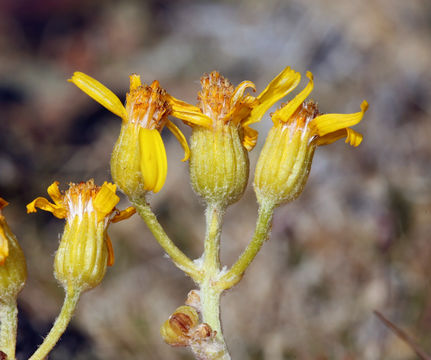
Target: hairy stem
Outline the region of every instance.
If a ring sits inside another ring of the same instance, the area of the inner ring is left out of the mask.
[[[79,299],[81,291],[77,289],[67,289],[63,305],[61,311],[54,324],[47,336],[39,347],[36,351],[28,360],[42,360],[46,358],[46,357],[56,344],[66,329],[71,319]]]
[[[231,288],[240,281],[245,271],[253,260],[261,248],[263,244],[268,237],[271,226],[274,208],[273,203],[262,203],[259,208],[259,212],[254,235],[251,241],[247,247],[236,262],[224,276],[220,278],[217,284],[218,287],[224,290]]]
[[[216,334],[214,339],[214,343],[200,347],[201,354],[194,350],[195,354],[198,359],[203,359],[214,360],[219,359],[228,360],[230,357],[223,336],[220,318],[220,299],[222,291],[216,287],[217,279],[220,273],[220,261],[219,257],[220,249],[220,239],[222,220],[224,213],[224,208],[217,204],[209,204],[206,211],[207,227],[204,249],[204,271],[203,278],[200,289],[203,322],[207,323]]]
[[[0,321],[1,325],[0,336],[0,350],[4,352],[7,356],[7,360],[14,360],[15,358],[16,343],[17,329],[17,315],[18,313],[16,301],[15,299],[11,300],[4,303],[0,303]]]
[[[172,260],[175,265],[197,282],[201,280],[202,275],[196,264],[177,247],[168,236],[158,221],[156,216],[151,209],[149,205],[144,198],[141,199],[133,200],[132,203],[135,207],[137,211],[161,246]]]

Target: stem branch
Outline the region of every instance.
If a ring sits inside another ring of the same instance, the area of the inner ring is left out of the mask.
[[[251,241],[247,247],[236,262],[226,274],[218,281],[217,286],[222,289],[226,290],[234,286],[240,281],[245,271],[253,260],[261,248],[263,244],[268,237],[271,226],[274,208],[273,203],[262,203],[260,207],[254,235]]]
[[[198,359],[219,360],[230,360],[230,356],[225,343],[223,336],[220,318],[220,299],[222,291],[216,285],[217,279],[220,273],[220,260],[219,256],[220,250],[220,240],[222,221],[224,213],[224,208],[217,204],[209,204],[206,211],[207,227],[204,249],[204,273],[200,288],[203,322],[207,323],[216,334],[214,339],[214,343],[193,350]]]
[[[168,236],[158,221],[156,216],[151,209],[144,197],[143,199],[133,200],[132,202],[137,211],[161,246],[172,260],[175,265],[197,282],[201,279],[202,275],[201,272],[193,261],[182,252],[172,241]]]
[[[63,305],[61,311],[54,324],[47,336],[39,347],[36,351],[28,360],[42,360],[46,358],[46,357],[56,344],[66,329],[71,319],[75,309],[81,293],[78,289],[67,289]]]

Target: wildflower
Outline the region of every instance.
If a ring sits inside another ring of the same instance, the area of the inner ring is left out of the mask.
[[[127,196],[133,199],[141,198],[149,191],[156,193],[161,190],[167,176],[167,161],[165,148],[160,134],[165,126],[171,131],[181,144],[185,152],[184,161],[189,158],[189,150],[186,139],[176,125],[167,118],[172,113],[171,98],[167,94],[165,90],[161,88],[159,82],[155,81],[149,86],[141,84],[140,76],[134,74],[130,76],[130,90],[126,97],[126,105],[124,106],[116,95],[102,84],[84,73],[75,72],[70,81],[95,100],[122,119],[122,125],[120,135],[114,147],[111,159],[111,171],[114,181]],[[192,122],[199,123],[199,117],[195,117]],[[181,114],[182,110],[175,109],[175,114]]]
[[[0,197],[0,301],[7,303],[15,302],[16,297],[23,287],[27,277],[26,265],[25,258],[16,238],[9,227],[2,213],[3,208],[8,205],[7,201]]]
[[[249,125],[260,120],[266,111],[277,101],[292,90],[299,81],[300,75],[288,67],[275,77],[261,94],[256,97],[244,93],[250,88],[255,92],[255,85],[249,81],[243,81],[236,88],[225,78],[216,71],[204,75],[201,79],[202,90],[198,93],[199,106],[195,107],[178,101],[172,101],[173,107],[184,110],[182,114],[176,115],[192,127],[190,169],[191,181],[195,191],[209,203],[221,203],[226,206],[238,200],[243,193],[248,180],[249,168],[248,151],[252,150],[256,143],[258,134],[256,130],[252,129]],[[199,116],[199,123],[192,121]]]
[[[114,261],[114,256],[111,242],[106,230],[110,223],[124,220],[134,214],[134,208],[130,207],[123,211],[118,211],[115,207],[120,200],[116,193],[116,185],[106,182],[100,187],[95,185],[93,180],[77,184],[71,183],[69,189],[63,193],[58,188],[59,183],[55,182],[49,186],[47,191],[54,203],[40,196],[27,205],[27,213],[36,212],[36,208],[51,212],[57,218],[66,219],[66,224],[55,259],[55,276],[65,288],[70,286],[77,287],[82,291],[97,286],[103,278],[106,271],[106,265],[111,266]]]
[[[276,205],[295,199],[302,191],[308,177],[315,149],[318,146],[330,144],[342,138],[346,138],[345,142],[355,147],[359,145],[363,138],[361,134],[349,128],[359,123],[368,107],[368,103],[364,100],[361,105],[361,111],[353,114],[320,114],[316,104],[311,100],[307,102],[305,100],[313,89],[313,75],[307,71],[309,83],[294,99],[272,114],[273,126],[268,135],[256,167],[254,185],[259,203],[266,202]]]

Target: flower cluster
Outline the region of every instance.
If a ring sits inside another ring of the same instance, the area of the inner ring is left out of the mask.
[[[235,87],[217,71],[202,76],[197,106],[178,100],[161,88],[158,82],[154,81],[151,86],[142,85],[138,75],[130,75],[130,91],[126,97],[126,107],[122,105],[118,97],[103,85],[87,75],[77,71],[70,80],[82,90],[124,121],[111,158],[111,170],[114,181],[130,199],[138,199],[150,191],[159,192],[166,180],[167,168],[166,153],[160,133],[164,126],[169,127],[186,152],[183,160],[190,158],[190,175],[193,188],[207,203],[220,203],[226,206],[240,199],[247,184],[249,171],[248,153],[256,144],[258,132],[249,125],[260,121],[269,108],[297,87],[302,76],[288,66],[271,81],[265,89],[256,97],[246,93],[247,89],[256,90],[255,84],[245,80]],[[313,75],[307,71],[309,83],[300,93],[271,115],[273,126],[268,135],[257,165],[254,185],[259,202],[269,202],[275,205],[295,199],[304,187],[310,168],[315,148],[343,138],[353,146],[359,146],[363,136],[350,128],[360,122],[368,106],[366,100],[362,103],[360,112],[351,114],[321,114],[313,100],[306,101],[313,88]],[[178,118],[193,128],[190,142],[191,152],[183,133],[168,119],[168,114]]]
[[[361,121],[368,107],[367,101],[363,101],[358,112],[350,114],[321,114],[315,102],[307,99],[313,88],[313,75],[307,71],[308,83],[293,99],[287,101],[271,115],[273,125],[268,134],[258,160],[254,176],[254,187],[259,205],[255,234],[247,247],[235,263],[228,269],[220,264],[220,239],[225,209],[242,197],[249,179],[249,152],[255,148],[259,134],[251,125],[262,120],[270,108],[296,88],[300,82],[301,74],[287,66],[256,97],[248,91],[256,92],[255,83],[246,80],[235,86],[217,71],[202,75],[197,105],[189,104],[172,96],[155,80],[150,85],[142,84],[139,74],[130,75],[130,86],[124,105],[114,93],[98,81],[81,72],[75,72],[69,80],[88,95],[122,120],[120,134],[114,146],[110,164],[113,183],[105,182],[98,187],[92,179],[81,183],[70,183],[67,190],[61,191],[57,180],[46,189],[50,198],[38,197],[27,205],[27,213],[34,213],[39,209],[50,212],[59,219],[65,219],[64,229],[54,261],[54,275],[65,290],[64,304],[51,330],[30,360],[42,360],[46,357],[65,330],[82,292],[92,289],[101,283],[108,267],[114,264],[113,246],[107,232],[109,224],[127,219],[137,211],[167,254],[177,266],[195,281],[200,289],[191,291],[185,305],[178,307],[161,327],[161,336],[171,346],[189,346],[197,359],[230,359],[223,336],[219,313],[220,295],[239,281],[269,235],[273,213],[276,207],[299,196],[306,183],[316,148],[343,139],[352,146],[358,146],[362,140],[362,135],[350,128]],[[167,154],[161,133],[165,127],[169,129],[181,145],[185,154],[183,161],[189,160],[190,180],[193,190],[205,201],[207,226],[202,257],[194,261],[182,252],[168,236],[160,225],[147,200],[148,193],[158,193],[164,186],[168,172]],[[27,275],[24,255],[1,210],[9,203],[0,197],[0,355],[15,359],[16,326],[17,318],[16,297],[24,285]],[[121,211],[116,208],[120,200],[116,193],[117,187],[127,196],[133,206]],[[170,117],[176,117],[192,128],[189,142]]]

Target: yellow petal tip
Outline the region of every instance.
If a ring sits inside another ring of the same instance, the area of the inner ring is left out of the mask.
[[[366,100],[362,100],[364,101],[362,102],[360,108],[361,106],[361,111],[364,113],[368,110],[369,106],[368,102]]]

